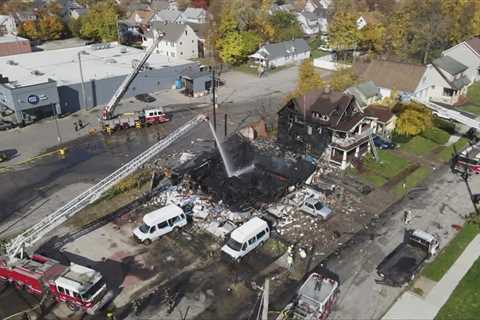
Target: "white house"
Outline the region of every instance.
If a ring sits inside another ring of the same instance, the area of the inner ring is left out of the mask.
[[[281,66],[302,61],[310,57],[310,49],[307,43],[304,39],[296,39],[294,40],[264,45],[255,53],[248,57],[255,63],[260,64],[268,68]]]
[[[183,23],[183,21],[182,12],[181,12],[177,10],[164,9],[159,11],[152,17],[151,22],[157,21],[155,22],[170,23]]]
[[[10,15],[0,15],[0,35],[5,34],[17,34],[16,22],[14,17]]]
[[[191,8],[189,7],[183,12],[182,17],[184,22],[187,23],[193,23],[202,24],[207,22],[207,11],[201,8]]]
[[[187,59],[198,58],[199,38],[191,27],[187,24],[171,23],[163,23],[153,22],[150,30],[145,35],[144,40],[142,45],[145,47],[149,47],[153,42],[153,30],[157,30],[164,33],[165,35],[159,43],[155,52],[159,54],[174,58],[180,58]]]
[[[322,9],[326,9],[330,6],[331,2],[331,0],[307,0],[305,3],[304,9],[303,11],[309,12],[313,12],[318,9],[320,8]]]
[[[470,82],[464,73],[468,68],[452,58],[442,57],[434,60],[432,64],[426,66],[422,65],[380,60],[373,60],[367,63],[362,62],[354,64],[354,69],[361,81],[373,81],[379,89],[381,98],[391,97],[393,93],[398,94],[401,99],[407,100],[412,97],[416,97],[420,100],[434,101],[449,105],[453,105],[457,103],[460,96],[465,94],[468,86]]]
[[[469,69],[465,73],[471,81],[480,81],[480,37],[475,37],[460,43],[444,51],[443,51],[442,55],[451,57],[458,61],[460,61]]]
[[[298,21],[305,35],[310,36],[320,33],[320,32],[325,33],[327,32],[328,28],[327,14],[326,9],[319,8],[313,12],[304,11],[296,14],[297,21]]]

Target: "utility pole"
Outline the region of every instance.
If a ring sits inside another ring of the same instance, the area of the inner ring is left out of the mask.
[[[224,119],[224,136],[226,137],[228,133],[227,126],[228,116],[225,112]]]
[[[62,144],[62,140],[59,127],[58,120],[58,114],[56,108],[56,104],[52,104],[52,109],[55,121],[57,136],[57,140],[60,146]]]
[[[83,102],[84,107],[87,108],[87,102],[85,86],[83,74],[83,72],[81,60],[81,52],[78,52],[78,58],[79,66],[81,81],[82,94]]]
[[[269,302],[269,279],[265,279],[265,281],[263,289],[263,304],[262,315],[261,319],[264,320],[268,320]]]
[[[213,125],[215,132],[217,128],[216,123],[216,87],[215,70],[215,66],[213,66],[212,69],[212,94],[213,112]]]

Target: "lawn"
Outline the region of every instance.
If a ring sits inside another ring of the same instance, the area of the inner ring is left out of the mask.
[[[370,183],[375,187],[379,187],[386,183],[388,179],[389,179],[397,175],[406,168],[410,164],[407,160],[402,158],[398,156],[392,152],[387,150],[380,150],[378,151],[381,162],[377,162],[372,156],[368,156],[363,163],[363,167],[360,172],[357,171],[363,179]]]
[[[442,149],[435,157],[436,160],[444,162],[448,162],[451,158],[454,151],[455,149],[458,153],[459,152],[468,144],[469,140],[467,138],[461,137],[458,141],[451,145],[447,147],[443,147]]]
[[[414,171],[409,175],[398,183],[397,183],[393,189],[394,194],[398,196],[402,196],[409,190],[419,185],[423,180],[429,176],[432,170],[430,167],[425,166],[421,166]],[[405,183],[405,189],[403,186]]]
[[[258,69],[254,64],[250,63],[246,63],[233,67],[233,70],[257,76],[258,74]],[[269,73],[274,73],[288,68],[293,66],[293,64],[288,64],[290,65],[286,65],[273,68],[270,69],[265,72],[265,76],[268,76]]]
[[[329,52],[324,51],[317,49],[315,49],[311,51],[310,57],[313,59],[319,58],[330,54]]]
[[[479,232],[480,230],[478,225],[466,223],[464,226],[444,249],[439,254],[434,261],[426,265],[422,272],[422,275],[434,281],[439,281],[454,263],[468,245]]]
[[[419,156],[425,155],[430,153],[434,148],[438,146],[436,143],[421,136],[416,136],[413,138],[408,142],[401,146],[402,149],[409,152]]]
[[[477,260],[470,269],[457,286],[448,300],[443,306],[435,318],[436,320],[463,319],[467,320],[470,319],[479,319],[480,309],[480,291],[478,288],[480,281],[480,259]]]
[[[469,87],[468,90],[467,96],[468,96],[469,103],[461,108],[461,110],[473,113],[474,114],[480,115],[480,83],[476,82]]]

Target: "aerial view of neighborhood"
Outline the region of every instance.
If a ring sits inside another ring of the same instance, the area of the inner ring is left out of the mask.
[[[480,0],[0,0],[0,320],[480,320],[480,53]]]

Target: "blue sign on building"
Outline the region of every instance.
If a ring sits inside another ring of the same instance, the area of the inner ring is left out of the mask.
[[[33,95],[29,95],[27,99],[28,103],[33,104],[31,105],[35,105],[38,104],[40,100],[39,96],[32,94]]]

